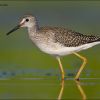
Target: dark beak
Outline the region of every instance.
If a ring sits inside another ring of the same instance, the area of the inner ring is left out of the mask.
[[[21,25],[18,25],[15,27],[7,33],[5,34],[8,35],[13,32],[19,29]]]

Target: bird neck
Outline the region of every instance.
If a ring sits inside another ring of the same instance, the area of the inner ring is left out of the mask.
[[[39,29],[39,27],[37,23],[37,21],[33,26],[29,27],[28,26],[28,31],[29,35],[33,35],[37,33]]]

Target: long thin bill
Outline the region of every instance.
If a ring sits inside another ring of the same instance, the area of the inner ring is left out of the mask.
[[[18,25],[15,27],[7,33],[5,34],[8,35],[13,32],[19,29],[20,27],[20,25]]]

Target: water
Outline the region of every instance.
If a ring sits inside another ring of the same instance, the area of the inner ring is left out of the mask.
[[[0,99],[45,99],[45,100],[49,99],[51,100],[55,99],[62,100],[60,99],[73,100],[77,100],[94,99],[92,100],[100,99],[100,79],[84,79],[84,78],[79,82],[75,81],[72,79],[68,79],[64,81],[57,80],[53,79],[45,78],[20,78],[18,79],[8,79],[0,80]]]
[[[29,73],[25,73],[25,70],[21,70],[19,71],[14,72],[6,71],[1,71],[0,74],[0,99],[35,99],[35,100],[39,99],[48,100],[48,99],[53,100],[59,100],[63,99],[68,100],[79,100],[94,99],[92,100],[100,99],[100,78],[80,78],[80,80],[79,82],[74,80],[73,75],[67,76],[65,80],[63,81],[62,82],[61,78],[59,74],[58,75],[54,74],[54,75],[49,74],[43,75],[43,73],[40,77],[40,73],[38,73],[37,72],[37,76],[33,74],[31,71],[29,76]]]

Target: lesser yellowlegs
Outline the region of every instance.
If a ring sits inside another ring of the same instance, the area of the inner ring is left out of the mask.
[[[78,80],[80,75],[80,74],[85,66],[86,65],[87,59],[84,57],[78,54],[77,52],[79,52],[79,51],[87,49],[95,45],[100,44],[100,37],[95,36],[91,35],[84,35],[80,33],[60,27],[47,27],[49,26],[43,27],[39,27],[38,23],[36,19],[36,17],[29,15],[28,15],[24,17],[23,18],[20,22],[18,26],[17,26],[7,33],[7,35],[8,35],[14,31],[22,27],[27,27],[28,29],[28,31],[29,37],[36,46],[42,51],[51,55],[54,55],[58,61],[60,70],[62,75],[62,79],[64,79],[65,74],[63,68],[60,58],[60,56],[68,55],[69,54],[73,54],[77,56],[83,60],[83,63],[80,68],[76,75],[75,79]]]

